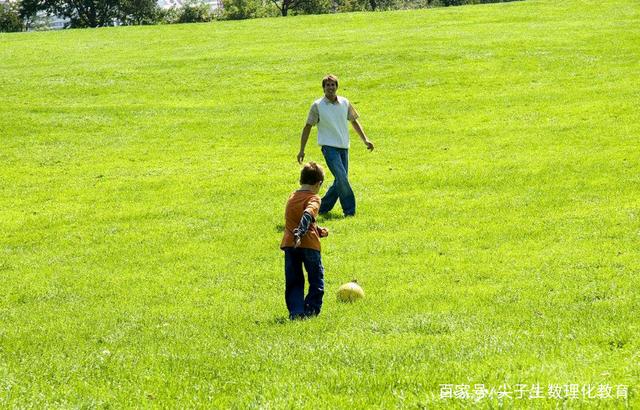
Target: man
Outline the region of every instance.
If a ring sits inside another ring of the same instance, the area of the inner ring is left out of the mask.
[[[356,111],[346,98],[337,96],[338,80],[335,75],[327,75],[322,81],[324,96],[313,103],[309,112],[306,124],[303,129],[301,137],[301,147],[296,159],[302,164],[305,154],[305,148],[312,126],[317,125],[318,129],[318,143],[321,147],[326,163],[334,177],[334,181],[322,199],[319,214],[327,214],[339,199],[345,216],[354,216],[356,211],[356,200],[348,179],[348,164],[349,132],[347,123],[350,122],[370,152],[374,149],[374,145],[366,136],[358,120],[359,116]]]

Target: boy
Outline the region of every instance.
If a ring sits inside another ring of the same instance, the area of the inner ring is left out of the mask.
[[[321,260],[321,250],[319,238],[328,236],[327,229],[318,227],[315,221],[320,208],[321,198],[317,195],[324,180],[324,172],[321,166],[313,162],[308,162],[302,169],[300,179],[300,189],[291,194],[287,202],[285,212],[285,231],[280,247],[284,251],[285,267],[285,299],[291,320],[312,316],[317,316],[320,312],[324,291],[324,271]],[[308,295],[304,297],[305,280],[303,270],[303,265],[307,272],[309,283]]]

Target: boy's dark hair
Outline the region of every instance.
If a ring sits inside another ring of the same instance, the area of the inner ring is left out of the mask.
[[[300,177],[300,184],[313,185],[320,181],[324,181],[324,172],[322,167],[318,164],[312,161],[303,166]]]
[[[336,88],[338,85],[338,79],[335,75],[331,74],[329,74],[323,78],[322,83],[322,87],[324,88],[327,81],[332,81],[336,83]]]

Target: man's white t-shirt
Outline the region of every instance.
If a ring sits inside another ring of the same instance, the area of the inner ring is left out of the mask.
[[[345,149],[349,149],[349,137],[348,122],[356,120],[359,116],[353,107],[347,99],[343,97],[337,96],[337,101],[332,102],[325,97],[320,98],[313,103],[310,109],[307,121],[308,125],[317,125],[318,129],[318,144],[321,146],[328,146]]]

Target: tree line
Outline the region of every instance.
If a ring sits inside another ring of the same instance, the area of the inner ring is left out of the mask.
[[[119,25],[141,25],[204,22],[215,20],[230,20],[308,14],[322,14],[361,11],[377,11],[455,6],[471,4],[506,2],[519,0],[222,0],[223,7],[215,9],[200,0],[188,0],[180,7],[160,8],[156,0],[24,0],[4,1],[0,0],[0,32],[9,32],[44,29],[48,28],[48,21],[53,15],[64,19],[66,28],[101,27]]]

